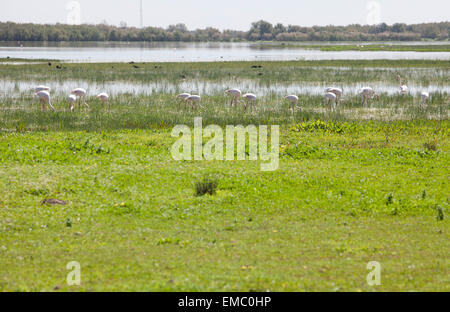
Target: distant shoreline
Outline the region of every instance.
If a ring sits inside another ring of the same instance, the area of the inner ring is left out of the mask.
[[[171,25],[166,28],[156,27],[146,27],[142,28],[113,26],[105,24],[93,25],[86,24],[78,25],[56,24],[34,24],[30,23],[24,24],[9,22],[0,22],[0,41],[37,41],[60,42],[64,41],[77,42],[109,41],[114,42],[239,42],[247,41],[252,42],[264,41],[287,42],[329,41],[333,42],[384,41],[415,41],[430,40],[449,41],[450,22],[411,24],[396,23],[390,26],[384,23],[373,25],[321,26],[305,27],[294,25],[272,24],[263,20],[252,23],[249,31],[227,30],[221,30],[211,27],[202,29],[190,30],[182,23]]]

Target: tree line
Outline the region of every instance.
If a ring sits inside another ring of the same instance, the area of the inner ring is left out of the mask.
[[[185,24],[170,25],[168,28],[154,27],[139,28],[122,26],[118,27],[105,24],[94,25],[40,24],[27,24],[8,22],[0,22],[0,41],[50,41],[54,42],[67,41],[139,41],[154,42],[158,41],[185,42],[199,42],[266,41],[409,41],[432,40],[449,40],[450,22],[414,24],[409,25],[400,23],[389,25],[384,23],[372,26],[355,24],[346,26],[321,26],[305,27],[293,25],[284,25],[280,23],[274,25],[263,20],[252,23],[248,31],[225,30],[221,31],[210,26],[204,29],[188,30]]]

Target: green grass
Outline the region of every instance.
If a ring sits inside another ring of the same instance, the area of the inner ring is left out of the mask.
[[[157,291],[238,291],[425,291],[449,291],[448,267],[449,229],[448,168],[449,159],[448,122],[424,122],[308,124],[283,128],[281,132],[280,167],[276,172],[260,172],[258,162],[249,161],[179,162],[172,160],[169,150],[175,139],[170,136],[170,129],[124,130],[93,132],[74,132],[64,131],[12,133],[3,132],[0,137],[0,264],[1,270],[0,291],[51,291],[56,288],[65,291],[132,290]],[[383,269],[381,286],[371,287],[366,284],[366,263],[379,260]],[[66,283],[66,263],[73,260],[81,263],[82,285],[69,287]],[[195,186],[206,176],[214,176],[218,183],[216,195],[195,196]],[[55,198],[68,201],[66,206],[41,205],[43,198]],[[425,149],[424,144],[431,141],[438,142],[438,150]],[[438,220],[437,204],[445,216],[442,221]]]
[[[449,291],[449,154],[448,93],[435,91],[425,111],[419,110],[417,93],[403,97],[382,94],[380,102],[363,109],[357,95],[348,95],[336,112],[327,112],[320,95],[300,94],[300,108],[292,115],[280,94],[271,91],[259,97],[257,111],[244,113],[242,107],[229,108],[229,98],[220,89],[201,96],[204,109],[192,111],[178,107],[173,95],[186,79],[224,83],[245,84],[249,81],[264,85],[287,82],[342,83],[395,81],[395,72],[408,73],[408,82],[448,86],[449,62],[431,61],[325,61],[321,62],[254,62],[163,64],[143,64],[137,71],[128,64],[64,64],[61,71],[45,65],[0,65],[0,76],[16,83],[13,92],[0,97],[0,291],[99,291],[103,290],[180,291]],[[280,168],[273,172],[261,172],[259,161],[174,161],[169,153],[175,139],[169,135],[175,124],[192,125],[194,116],[203,116],[203,125],[280,124]],[[127,92],[112,96],[112,111],[103,111],[92,93],[87,98],[92,110],[69,113],[64,95],[51,91],[57,112],[41,112],[38,103],[32,104],[30,91],[20,91],[19,83],[38,79],[43,82],[76,79],[91,82],[152,82],[164,80],[175,86],[150,95]],[[366,264],[376,260],[382,265],[381,286],[368,286]],[[81,286],[68,286],[66,263],[77,260],[81,265]],[[67,205],[43,205],[45,198],[66,201]],[[329,76],[329,68],[335,68],[335,76]],[[261,69],[250,68],[255,64],[263,64]]]
[[[251,80],[261,84],[268,85],[276,83],[320,82],[329,83],[362,83],[378,81],[386,82],[391,81],[394,85],[398,83],[395,76],[399,73],[406,79],[426,84],[432,83],[443,84],[448,84],[450,80],[450,65],[448,61],[428,60],[335,60],[331,61],[286,61],[222,62],[174,63],[95,63],[91,64],[67,63],[62,64],[53,62],[51,67],[46,64],[0,65],[0,77],[13,81],[23,81],[38,80],[43,82],[48,81],[56,81],[79,80],[98,83],[110,81],[155,82],[168,82],[178,84],[193,80],[202,83],[206,81],[225,81],[229,83],[234,83],[244,80]],[[62,69],[57,69],[55,65],[62,65]],[[255,65],[260,65],[262,68],[251,68]]]

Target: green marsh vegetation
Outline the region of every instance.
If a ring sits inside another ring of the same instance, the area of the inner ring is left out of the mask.
[[[404,61],[344,62],[251,62],[192,64],[138,64],[138,70],[130,64],[64,64],[61,71],[46,65],[0,65],[1,77],[19,85],[0,99],[0,291],[98,291],[102,290],[187,291],[448,291],[449,209],[449,154],[448,93],[434,90],[425,112],[418,109],[418,94],[411,94],[405,99],[389,93],[381,94],[382,101],[362,109],[358,95],[350,93],[337,112],[328,112],[319,94],[300,94],[299,110],[292,114],[276,91],[262,94],[256,113],[243,113],[242,107],[229,108],[229,97],[219,90],[203,95],[204,110],[191,111],[178,108],[174,95],[182,85],[184,75],[199,82],[206,80],[229,83],[244,85],[250,80],[255,85],[283,83],[287,81],[324,84],[353,83],[359,79],[365,83],[396,82],[391,73],[409,73],[408,84],[448,86],[448,62]],[[169,150],[176,139],[170,135],[173,125],[181,123],[192,125],[194,116],[203,116],[203,124],[280,124],[279,170],[261,173],[259,161],[173,161]],[[52,89],[55,112],[41,112],[38,103],[31,104],[30,91],[21,91],[20,82],[63,81],[69,79],[98,83],[124,81],[148,83],[157,80],[167,80],[174,86],[151,94],[136,94],[129,90],[111,97],[112,108],[109,112],[102,110],[94,94],[89,94],[90,111],[69,113],[64,94]],[[366,264],[376,260],[382,264],[382,285],[373,287],[366,284]],[[68,286],[66,263],[77,260],[81,265],[81,286]],[[66,205],[41,204],[48,198],[66,201]],[[329,67],[336,67],[335,76],[329,74]],[[251,68],[258,63],[262,68]]]

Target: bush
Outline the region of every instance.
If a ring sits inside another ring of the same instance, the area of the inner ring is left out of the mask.
[[[195,185],[195,195],[198,196],[202,196],[206,194],[213,195],[216,193],[216,190],[218,186],[218,182],[217,179],[212,178],[208,177],[204,177],[201,181],[197,181]]]

